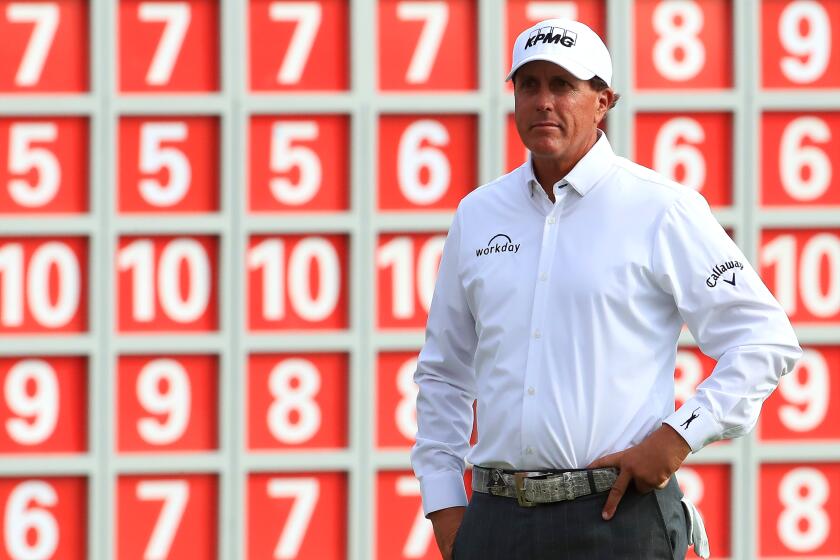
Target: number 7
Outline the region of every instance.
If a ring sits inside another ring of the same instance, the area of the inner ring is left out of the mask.
[[[295,498],[288,519],[273,553],[273,559],[278,560],[290,560],[296,558],[319,497],[319,481],[314,478],[303,478],[285,479],[275,478],[269,480],[267,490],[270,498]]]
[[[421,505],[416,516],[405,544],[402,553],[405,558],[421,558],[425,556],[434,535],[432,524],[424,517],[423,510]],[[420,486],[418,480],[412,475],[398,477],[396,484],[396,491],[399,496],[420,496]]]
[[[20,86],[31,86],[36,84],[40,77],[59,22],[59,7],[54,3],[35,4],[31,3],[12,3],[6,7],[6,18],[13,23],[23,23],[34,22],[34,29],[15,78],[15,83]]]
[[[574,2],[566,1],[534,1],[528,3],[526,9],[526,17],[532,21],[538,21],[555,18],[562,18],[576,20],[578,17],[578,10],[577,6]]]
[[[139,4],[138,15],[141,22],[167,22],[146,76],[146,82],[150,85],[163,85],[169,82],[175,64],[191,21],[191,6],[185,2],[166,3],[156,2],[148,2]]]
[[[299,82],[307,59],[314,43],[315,36],[320,25],[322,14],[321,5],[316,2],[275,2],[270,5],[269,16],[274,21],[297,21],[298,23],[291,38],[290,44],[277,75],[277,82],[283,84],[293,84]]]
[[[425,83],[428,79],[442,40],[449,19],[449,7],[445,1],[423,2],[410,1],[412,2],[400,2],[397,7],[397,14],[398,18],[405,21],[418,20],[425,20],[423,28],[406,74],[406,82],[411,83]]]
[[[144,552],[144,560],[151,560],[164,559],[168,557],[174,537],[180,524],[187,503],[189,499],[189,484],[183,480],[155,480],[139,482],[136,489],[137,498],[144,501],[163,501],[164,503],[148,544]]]

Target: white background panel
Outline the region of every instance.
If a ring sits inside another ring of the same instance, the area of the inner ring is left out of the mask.
[[[475,187],[519,165],[528,154],[516,136],[512,90],[504,80],[517,31],[543,18],[578,17],[605,37],[613,55],[615,88],[624,95],[604,125],[615,150],[699,190],[791,317],[806,354],[766,403],[755,433],[741,440],[712,445],[689,459],[678,476],[705,516],[714,558],[828,558],[840,556],[837,495],[840,488],[840,148],[840,0],[300,0],[179,0],[0,0],[0,303],[0,512],[4,529],[0,558],[251,558],[351,560],[439,557],[410,468],[409,451],[416,428],[414,369],[447,228],[459,200]],[[687,332],[681,336],[675,374],[677,407],[712,373],[715,361],[701,354]]]

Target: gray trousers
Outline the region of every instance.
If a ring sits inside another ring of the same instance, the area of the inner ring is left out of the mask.
[[[529,508],[519,506],[515,499],[474,492],[454,543],[453,560],[679,560],[685,559],[688,540],[686,518],[681,501],[682,494],[673,476],[666,488],[641,495],[631,484],[621,501],[612,520],[606,522],[600,517],[608,492],[582,497],[573,501],[545,504]]]

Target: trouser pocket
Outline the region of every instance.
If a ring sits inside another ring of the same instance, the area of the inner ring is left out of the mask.
[[[670,545],[672,559],[681,560],[685,558],[688,547],[689,535],[687,529],[687,517],[681,500],[682,494],[675,478],[673,476],[666,487],[652,492],[658,507],[666,537]]]

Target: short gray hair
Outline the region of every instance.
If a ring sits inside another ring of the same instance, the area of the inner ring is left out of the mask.
[[[597,76],[595,76],[588,81],[593,90],[600,92],[610,87],[606,83],[604,80]],[[621,94],[615,91],[613,100],[611,104],[608,108],[608,110],[614,108],[618,102],[621,96]]]

